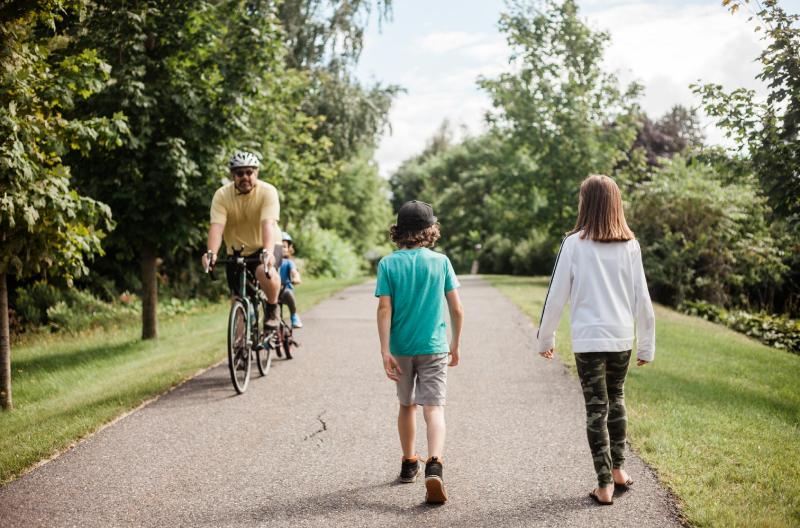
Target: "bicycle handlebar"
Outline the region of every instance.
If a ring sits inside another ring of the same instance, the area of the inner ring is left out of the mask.
[[[217,264],[236,264],[243,267],[246,263],[261,263],[262,261],[261,256],[237,256],[233,257],[219,258],[214,261],[214,264],[206,268],[206,273],[213,273],[214,269]],[[275,266],[271,266],[265,270],[267,278],[271,278],[271,268]],[[208,252],[208,261],[211,262],[212,252]]]

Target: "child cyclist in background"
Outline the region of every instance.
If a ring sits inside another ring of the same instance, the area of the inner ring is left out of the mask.
[[[554,356],[555,334],[564,305],[570,300],[572,347],[585,400],[588,439],[599,486],[589,496],[600,505],[612,505],[615,488],[627,489],[633,483],[624,469],[627,420],[623,389],[634,342],[634,327],[637,341],[637,366],[653,361],[655,350],[655,320],[644,272],[640,247],[625,220],[620,192],[615,182],[607,176],[591,175],[581,183],[578,216],[574,229],[565,237],[556,260],[537,335],[539,354],[548,360]]]
[[[282,289],[279,302],[288,306],[291,316],[291,323],[293,328],[300,328],[303,326],[296,309],[296,300],[294,294],[294,285],[302,284],[301,277],[293,258],[294,254],[294,246],[292,238],[288,233],[282,232],[283,258],[279,271],[281,280]]]
[[[422,405],[427,428],[428,456],[425,468],[426,502],[443,503],[448,499],[443,484],[442,456],[445,438],[444,408],[446,393],[447,366],[457,366],[460,358],[459,350],[463,312],[457,289],[459,284],[449,259],[445,255],[429,250],[440,237],[439,225],[430,205],[415,200],[404,204],[399,210],[396,223],[390,230],[392,240],[399,249],[381,260],[378,266],[375,296],[379,298],[377,317],[381,354],[386,375],[396,383],[399,402],[398,429],[403,455],[399,480],[406,483],[415,482],[419,468],[419,458],[415,450],[416,422],[416,405]],[[446,303],[452,324],[451,341],[448,346],[444,317]]]

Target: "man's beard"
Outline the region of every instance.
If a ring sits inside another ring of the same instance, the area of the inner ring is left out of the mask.
[[[236,190],[238,194],[248,194],[253,190],[254,186],[255,185],[251,185],[245,190],[243,190],[240,185],[235,185]]]

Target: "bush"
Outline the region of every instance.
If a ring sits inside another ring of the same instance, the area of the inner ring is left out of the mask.
[[[489,236],[485,242],[479,255],[479,272],[486,274],[494,274],[511,273],[511,262],[514,246],[512,241],[500,234],[496,233]]]
[[[785,316],[778,316],[765,313],[752,313],[741,310],[728,311],[705,301],[689,301],[681,304],[680,309],[688,314],[702,317],[713,322],[718,322],[775,348],[788,350],[793,353],[800,354],[800,321],[791,319]]]
[[[24,288],[16,288],[17,296],[16,305],[13,311],[17,317],[21,319],[21,329],[49,328],[54,331],[75,332],[96,326],[105,326],[136,318],[141,312],[141,302],[137,296],[126,292],[115,298],[113,302],[107,302],[87,290],[74,289],[60,290],[54,286],[40,281]],[[203,306],[208,305],[208,301],[197,299],[183,300],[162,296],[158,309],[159,314],[166,317],[193,312]]]
[[[552,271],[554,262],[559,249],[559,240],[556,240],[543,230],[535,229],[531,231],[530,235],[515,246],[511,258],[511,263],[514,274],[525,275],[549,275]]]
[[[353,278],[365,273],[366,260],[358,256],[352,245],[333,231],[320,228],[316,225],[310,225],[297,230],[294,236],[297,249],[297,257],[305,260],[305,272],[311,276],[341,278]]]
[[[24,326],[40,326],[47,323],[48,318],[47,313],[50,308],[62,301],[62,294],[60,290],[53,286],[43,281],[39,281],[27,287],[20,287],[16,289],[17,296],[15,310],[18,315],[22,320]]]
[[[102,326],[120,319],[137,313],[136,307],[119,304],[107,303],[99,299],[89,292],[80,290],[70,290],[67,300],[59,302],[47,310],[48,321],[52,328],[58,331],[79,331],[96,325]]]
[[[754,185],[747,183],[725,184],[718,179],[713,167],[699,163],[690,163],[678,156],[655,173],[652,180],[638,185],[631,196],[630,223],[642,246],[649,285],[654,298],[666,304],[677,306],[687,299],[700,299],[719,305],[757,306],[764,309],[770,296],[762,293],[777,291],[787,270],[782,260],[782,246],[772,233],[767,220],[769,209]]]

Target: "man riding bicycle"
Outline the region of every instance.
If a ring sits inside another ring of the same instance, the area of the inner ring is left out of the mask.
[[[278,226],[280,206],[277,189],[271,184],[258,180],[259,161],[255,155],[249,152],[237,151],[228,162],[232,182],[221,187],[216,191],[212,200],[206,253],[200,259],[205,270],[213,267],[217,259],[217,253],[224,238],[229,255],[238,254],[247,257],[259,257],[257,262],[247,263],[248,269],[254,273],[267,298],[267,309],[265,327],[275,330],[279,324],[277,306],[281,283],[280,276],[277,271],[282,257],[282,233]],[[231,291],[235,291],[239,282],[238,270],[235,265],[229,263],[226,267],[226,277]]]

